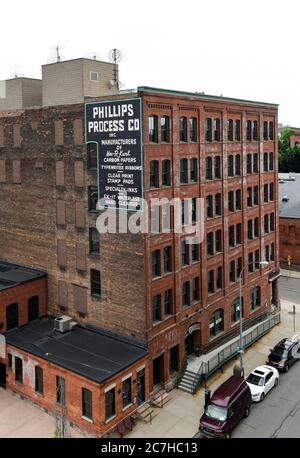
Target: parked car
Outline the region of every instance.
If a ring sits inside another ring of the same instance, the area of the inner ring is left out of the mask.
[[[212,397],[207,396],[206,401],[205,410],[200,420],[199,430],[204,437],[230,437],[232,431],[242,418],[249,415],[252,401],[251,392],[246,382],[242,377],[232,376],[219,387],[214,393]]]
[[[264,365],[260,366],[253,370],[246,380],[251,392],[253,402],[263,401],[266,395],[272,388],[277,386],[279,381],[279,373],[277,369],[270,366]]]
[[[268,357],[268,361],[267,364],[272,366],[278,369],[283,371],[288,372],[289,368],[299,359],[300,355],[299,347],[300,349],[299,341],[297,340],[285,338],[280,341],[273,349],[270,349],[270,353]]]

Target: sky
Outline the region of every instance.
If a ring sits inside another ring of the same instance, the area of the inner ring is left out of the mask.
[[[279,111],[279,121],[286,125],[300,126],[300,102],[299,79],[300,72],[299,39],[300,0],[212,0],[116,0],[112,1],[94,0],[79,1],[59,0],[15,0],[11,2],[3,2],[0,9],[1,21],[0,35],[1,49],[0,81],[11,77],[16,72],[27,77],[41,77],[41,65],[45,64],[57,45],[66,59],[85,57],[90,53],[98,53],[103,60],[108,60],[109,51],[113,48],[119,49],[123,56],[120,65],[120,79],[124,89],[148,86],[226,96],[280,104]]]

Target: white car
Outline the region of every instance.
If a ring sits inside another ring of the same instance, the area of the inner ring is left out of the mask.
[[[246,380],[251,392],[253,402],[263,401],[266,395],[272,388],[277,386],[279,381],[279,373],[277,369],[273,367],[266,365],[262,365],[253,370]]]

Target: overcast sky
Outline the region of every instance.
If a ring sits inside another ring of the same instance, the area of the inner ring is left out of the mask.
[[[122,51],[123,58],[120,64],[120,78],[124,88],[133,88],[143,85],[190,91],[203,91],[208,94],[220,95],[279,103],[279,121],[294,126],[300,126],[299,72],[300,68],[299,45],[300,0],[210,0],[116,0],[112,1],[92,0],[79,1],[55,0],[16,0],[12,2],[1,2],[1,56],[0,79],[11,77],[16,71],[28,77],[41,77],[40,65],[45,63],[57,44],[61,47],[63,56],[67,59],[87,56],[90,52],[98,52],[103,60],[108,60],[109,50],[116,47]]]

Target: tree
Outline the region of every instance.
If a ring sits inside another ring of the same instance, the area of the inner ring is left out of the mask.
[[[279,145],[278,149],[279,153],[279,172],[291,172],[300,173],[300,146],[298,145],[291,147],[290,144],[290,138],[292,134],[292,129],[286,128],[281,130],[279,138]]]

